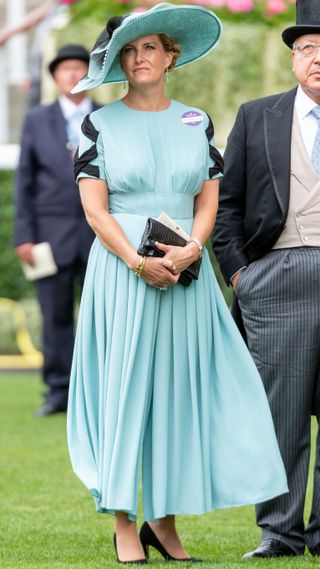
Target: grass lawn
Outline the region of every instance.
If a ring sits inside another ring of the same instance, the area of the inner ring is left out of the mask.
[[[71,470],[66,443],[64,415],[42,418],[35,418],[33,409],[41,403],[41,389],[39,377],[29,374],[0,374],[0,459],[1,463],[0,480],[1,487],[0,524],[0,569],[100,569],[118,567],[112,545],[113,522],[111,517],[95,513],[93,500]],[[253,507],[216,511],[201,517],[180,517],[178,524],[183,541],[191,554],[204,560],[196,567],[214,569],[263,568],[297,568],[309,566],[320,567],[320,559],[312,558],[308,553],[303,557],[295,559],[240,561],[241,555],[259,544],[260,532],[255,526]],[[152,550],[151,565],[160,568],[169,566]],[[308,495],[307,514],[310,507],[310,486]],[[313,424],[313,439],[317,427]]]

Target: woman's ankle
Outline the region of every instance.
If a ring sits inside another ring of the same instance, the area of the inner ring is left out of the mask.
[[[137,529],[137,525],[136,521],[129,520],[128,516],[126,513],[122,512],[117,512],[115,516],[115,520],[114,529],[116,534],[124,532],[135,533],[138,535]]]
[[[175,520],[175,516],[167,516],[167,517],[159,519],[159,520],[152,522],[148,522],[151,528],[157,530],[161,532],[176,532]]]

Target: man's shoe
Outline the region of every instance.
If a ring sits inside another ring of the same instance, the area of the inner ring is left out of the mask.
[[[59,413],[63,413],[66,412],[66,405],[49,402],[47,402],[41,407],[36,410],[35,414],[39,417],[43,417]]]
[[[320,544],[319,544],[314,547],[315,548],[309,549],[311,555],[314,556],[320,556]]]
[[[283,542],[278,540],[271,539],[262,542],[256,549],[252,551],[245,554],[241,559],[255,558],[253,557],[266,558],[271,558],[287,556],[294,556],[301,555]]]

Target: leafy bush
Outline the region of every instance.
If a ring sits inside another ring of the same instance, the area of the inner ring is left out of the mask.
[[[294,21],[295,13],[295,0],[183,0],[169,0],[174,4],[179,4],[202,5],[207,8],[212,10],[221,18],[226,21],[254,23],[263,22],[271,26],[286,21]],[[104,0],[78,0],[73,6],[71,12],[75,21],[82,21],[86,19],[94,19],[100,22],[104,22],[109,16],[132,12],[139,12],[149,8],[158,3],[157,0],[108,0],[107,4]]]
[[[16,300],[22,298],[33,296],[34,292],[34,286],[24,279],[20,264],[15,254],[13,234],[14,228],[14,205],[13,201],[14,185],[14,173],[10,171],[0,171],[0,209],[1,213],[0,234],[1,253],[0,258],[0,297],[7,297]]]

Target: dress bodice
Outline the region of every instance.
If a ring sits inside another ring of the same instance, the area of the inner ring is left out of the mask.
[[[187,194],[185,201],[182,196],[171,200],[176,209],[185,208],[189,211],[194,197],[200,192],[204,180],[220,176],[220,167],[213,158],[213,153],[219,156],[213,145],[213,130],[211,121],[207,114],[197,109],[188,107],[176,101],[172,101],[167,109],[159,112],[148,112],[131,109],[121,101],[117,101],[96,111],[90,115],[91,126],[87,124],[97,134],[90,139],[84,134],[80,142],[79,153],[81,159],[91,146],[96,137],[96,157],[90,160],[89,170],[86,171],[85,160],[79,168],[78,177],[96,177],[105,179],[108,185],[111,211],[141,211],[145,203],[151,206],[157,204],[163,209],[168,201],[168,194]],[[92,166],[97,167],[96,176],[92,176]]]

